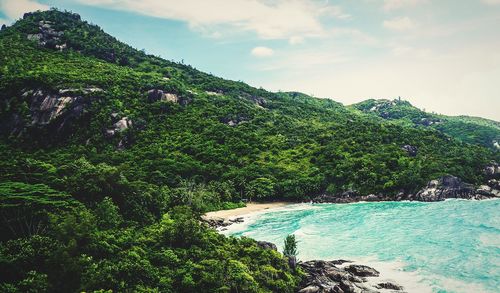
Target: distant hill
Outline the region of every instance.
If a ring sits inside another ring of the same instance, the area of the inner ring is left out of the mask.
[[[449,116],[425,112],[413,106],[407,101],[397,99],[391,100],[377,100],[371,99],[352,105],[352,107],[370,115],[382,117],[387,120],[396,121],[400,122],[404,125],[410,125],[433,128],[462,141],[466,143],[481,145],[500,152],[500,122],[478,117],[460,116]]]

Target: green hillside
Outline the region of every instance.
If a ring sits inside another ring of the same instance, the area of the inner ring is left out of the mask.
[[[407,101],[398,99],[392,100],[375,100],[371,99],[353,105],[350,107],[357,109],[374,116],[378,116],[388,120],[400,122],[405,125],[413,125],[421,127],[431,127],[466,143],[481,145],[489,148],[495,151],[500,151],[500,122],[478,117],[460,116],[449,116],[430,113],[425,112],[413,106]]]
[[[281,253],[260,248],[254,240],[227,238],[199,223],[200,214],[207,211],[240,206],[242,200],[305,200],[322,193],[337,194],[352,188],[362,194],[412,192],[422,187],[430,180],[446,174],[458,176],[467,182],[478,184],[484,181],[483,167],[492,160],[499,160],[499,153],[449,136],[431,127],[416,128],[408,123],[387,123],[382,119],[353,110],[331,100],[313,98],[299,93],[274,93],[239,82],[221,79],[181,64],[170,62],[134,49],[84,21],[76,14],[53,10],[28,14],[12,26],[0,31],[0,211],[4,224],[0,232],[0,291],[64,292],[106,290],[121,292],[294,292],[302,273],[289,267]],[[405,145],[416,146],[418,153],[411,155],[403,149]]]

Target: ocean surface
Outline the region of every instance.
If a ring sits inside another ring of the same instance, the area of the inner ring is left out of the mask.
[[[413,202],[392,202],[337,204],[296,204],[249,215],[243,224],[231,225],[225,235],[244,236],[275,243],[281,252],[284,237],[288,234],[295,234],[298,241],[299,260],[323,259],[327,260],[340,259],[347,259],[372,266],[383,273],[382,278],[397,281],[409,292],[500,292],[500,200],[469,201],[465,200],[449,200],[442,202],[433,203]]]

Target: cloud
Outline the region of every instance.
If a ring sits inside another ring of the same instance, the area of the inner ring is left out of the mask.
[[[328,17],[334,17],[340,19],[350,18],[349,14],[344,13],[340,7],[328,4],[327,2],[300,0],[206,0],[202,1],[196,0],[145,0],[141,1],[131,0],[76,0],[83,4],[104,7],[113,9],[130,11],[150,16],[187,22],[192,29],[204,30],[208,28],[220,30],[224,29],[237,29],[241,31],[248,31],[256,33],[262,39],[288,39],[294,37],[313,37],[324,36],[325,32],[321,19]]]
[[[384,10],[388,11],[395,10],[403,8],[412,7],[414,7],[425,2],[427,2],[427,0],[384,0],[384,4],[383,6]],[[497,1],[495,0],[485,0],[488,1]]]
[[[416,27],[416,24],[408,17],[398,17],[390,20],[387,20],[383,21],[383,26],[388,29],[396,31],[403,31],[410,30]]]
[[[289,38],[289,42],[291,45],[295,45],[300,44],[304,42],[304,38],[299,36],[293,36]]]
[[[251,55],[257,57],[269,57],[273,55],[274,55],[274,50],[270,48],[261,46],[257,47],[256,47],[251,50]]]
[[[492,5],[500,5],[500,0],[481,0],[481,2],[485,3],[483,4]]]
[[[8,20],[14,20],[20,18],[24,13],[39,10],[46,10],[49,8],[47,5],[41,4],[35,1],[29,0],[0,0],[0,9],[4,14]]]

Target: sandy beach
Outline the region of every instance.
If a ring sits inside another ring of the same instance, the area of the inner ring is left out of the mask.
[[[245,207],[228,210],[223,210],[205,213],[204,218],[207,219],[212,219],[221,218],[226,220],[238,217],[243,217],[248,214],[263,211],[269,209],[281,207],[292,204],[291,202],[272,202],[268,203],[247,203]]]

